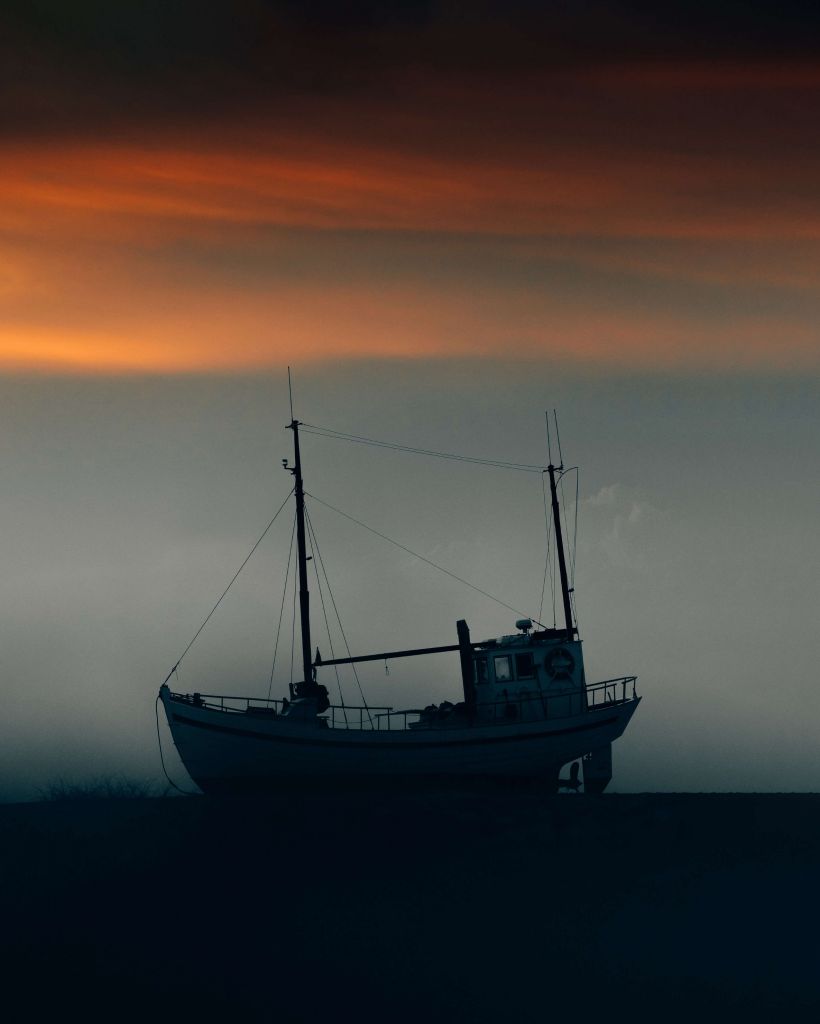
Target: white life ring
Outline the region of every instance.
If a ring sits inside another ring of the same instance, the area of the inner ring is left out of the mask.
[[[545,660],[545,669],[550,678],[554,680],[566,679],[571,678],[575,668],[575,660],[572,654],[567,648],[559,646],[553,649],[547,656]]]

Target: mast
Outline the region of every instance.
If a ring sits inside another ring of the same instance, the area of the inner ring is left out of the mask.
[[[550,462],[548,469],[550,484],[552,508],[555,525],[556,544],[566,631],[568,639],[572,639],[574,634],[570,597],[570,590],[568,580],[557,491],[556,484],[556,467]],[[557,470],[563,470],[563,464]]]
[[[299,597],[302,655],[304,678],[304,692],[309,692],[313,684],[310,630],[309,599],[305,523],[304,496],[298,429],[300,422],[294,418],[287,429],[293,430],[295,465],[292,470],[295,480],[297,563],[299,582]]]

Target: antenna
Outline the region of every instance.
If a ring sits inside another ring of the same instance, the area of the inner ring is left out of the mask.
[[[545,411],[546,429],[548,448],[548,460],[550,464],[552,463],[551,444],[551,436],[550,429],[549,416],[548,411]]]
[[[292,393],[291,372],[290,365],[287,369],[288,377],[288,381],[289,401],[290,405],[291,423],[293,420],[293,404]]]
[[[559,428],[558,429],[557,411],[553,408],[553,414],[558,447],[560,463],[562,470],[564,465],[561,447]]]

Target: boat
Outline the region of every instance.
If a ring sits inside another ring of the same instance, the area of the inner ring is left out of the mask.
[[[179,666],[179,660],[158,691],[176,749],[190,777],[204,794],[282,792],[295,785],[335,786],[421,784],[441,782],[534,783],[553,793],[561,787],[590,794],[601,794],[612,779],[612,743],[622,735],[640,701],[633,675],[586,683],[582,646],[574,613],[558,485],[565,471],[562,458],[539,469],[548,479],[563,623],[547,626],[528,617],[515,621],[515,632],[475,641],[465,620],[456,621],[456,643],[323,659],[318,649],[312,654],[308,561],[308,532],[300,440],[301,423],[291,413],[294,464],[282,463],[292,475],[295,507],[296,577],[298,581],[302,679],[289,685],[288,695],[276,699],[173,691],[169,685]],[[446,653],[458,654],[462,690],[437,704],[402,709],[331,703],[322,677],[338,666]]]

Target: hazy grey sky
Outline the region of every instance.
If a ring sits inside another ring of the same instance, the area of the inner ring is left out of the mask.
[[[613,790],[820,790],[818,612],[820,419],[816,379],[575,372],[511,360],[359,363],[295,369],[296,416],[310,423],[439,450],[532,463],[545,460],[544,408],[558,406],[566,462],[581,465],[576,601],[589,679],[636,673],[645,700],[615,751]],[[291,456],[286,383],[282,375],[109,379],[7,377],[0,379],[3,557],[1,662],[5,698],[0,730],[0,799],[25,799],[59,775],[79,780],[104,773],[160,780],[154,725],[154,695],[163,679],[291,486],[279,460]],[[315,437],[303,438],[306,489],[522,609],[537,614],[543,573],[544,523],[540,476],[433,460]],[[351,646],[357,652],[455,642],[455,620],[465,616],[476,638],[511,632],[515,616],[314,503],[310,510]],[[286,510],[182,666],[182,688],[265,695],[292,520]],[[366,666],[360,672],[369,701],[402,707],[458,695],[458,658],[442,656]],[[283,694],[290,674],[289,620],[282,643],[273,695]],[[314,640],[328,656],[318,600],[314,593]],[[352,678],[344,674],[345,698],[357,699]],[[185,773],[173,753],[168,760],[179,781]]]
[[[637,673],[646,699],[615,755],[616,789],[817,789],[818,434],[820,137],[817,133],[819,16],[798,5],[630,4],[562,5],[519,2],[375,4],[265,2],[193,4],[41,0],[4,6],[0,48],[11,86],[0,94],[0,372],[4,713],[0,719],[0,799],[28,795],[53,778],[117,773],[158,778],[152,703],[158,686],[290,487],[279,461],[290,454],[284,366],[295,366],[298,415],[306,421],[416,445],[535,463],[544,459],[544,408],[559,407],[567,460],[582,466],[576,596],[590,677]],[[541,478],[305,437],[307,489],[507,600],[537,615],[544,553]],[[517,617],[316,505],[312,514],[353,648],[368,650],[452,642],[461,616],[479,637],[510,631]],[[284,515],[183,666],[182,687],[265,694],[291,524]],[[413,705],[459,693],[456,657],[363,668],[369,700]],[[275,692],[283,693],[289,673],[280,661]],[[316,600],[315,639],[325,651]]]

